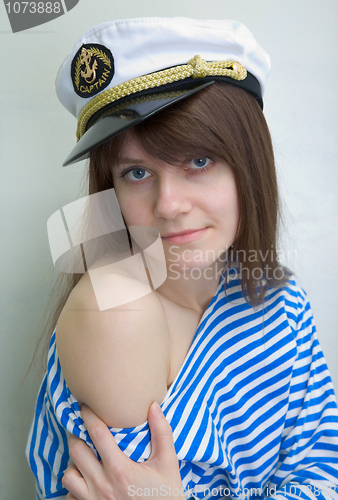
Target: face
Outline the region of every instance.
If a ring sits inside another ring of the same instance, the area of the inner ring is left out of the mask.
[[[148,226],[156,228],[161,236],[167,264],[168,272],[191,272],[195,268],[205,270],[217,262],[222,262],[224,268],[225,252],[234,241],[238,225],[239,213],[237,185],[233,171],[226,162],[206,157],[191,158],[180,166],[173,167],[147,155],[133,136],[129,135],[123,146],[120,164],[115,167],[113,173],[115,191],[127,226]]]

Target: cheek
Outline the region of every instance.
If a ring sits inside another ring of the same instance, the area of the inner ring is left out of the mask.
[[[131,225],[132,224],[128,221],[132,215],[134,209],[131,207],[131,203],[129,202],[128,198],[120,187],[119,182],[114,179],[114,185],[115,193],[119,206],[120,210],[127,225]]]
[[[137,200],[133,197],[127,196],[127,197],[119,195],[116,193],[120,208],[125,221],[128,226],[140,226],[149,225],[149,218],[145,209],[145,203],[142,203],[142,201]]]
[[[237,225],[239,218],[239,202],[238,197],[237,190],[236,186],[231,184],[229,187],[224,188],[215,188],[212,193],[211,192],[206,200],[209,205],[209,209],[214,215],[219,220],[224,222],[224,224]]]

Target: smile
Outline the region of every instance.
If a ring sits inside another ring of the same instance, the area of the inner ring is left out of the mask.
[[[164,241],[165,241],[173,243],[185,243],[196,240],[204,236],[208,229],[208,227],[205,228],[197,230],[193,229],[194,230],[188,230],[176,233],[167,233],[161,237],[163,242]]]

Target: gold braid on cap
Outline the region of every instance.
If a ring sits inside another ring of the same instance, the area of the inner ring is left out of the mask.
[[[207,76],[226,76],[238,80],[244,80],[247,75],[246,69],[239,63],[232,60],[211,62],[207,62],[198,55],[195,55],[186,65],[182,65],[132,79],[102,92],[96,96],[84,107],[79,115],[76,134],[78,140],[82,137],[85,132],[89,120],[95,113],[107,105],[129,95],[145,90],[157,87],[185,79],[189,77],[196,78],[203,78]]]

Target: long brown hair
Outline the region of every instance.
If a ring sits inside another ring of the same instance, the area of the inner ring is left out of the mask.
[[[277,244],[280,209],[273,150],[269,131],[263,113],[254,98],[244,90],[223,82],[216,82],[210,86],[179,102],[142,122],[133,128],[132,132],[146,153],[170,164],[179,164],[188,159],[205,156],[226,161],[233,170],[237,181],[239,204],[239,224],[237,234],[230,253],[230,260],[236,261],[237,268],[246,269],[241,276],[241,284],[244,297],[252,306],[256,306],[264,301],[264,296],[268,287],[278,287],[284,284],[287,277],[278,261]],[[91,151],[88,175],[88,193],[93,194],[114,187],[112,171],[119,158],[122,147],[129,132],[127,131],[97,147]],[[51,312],[45,325],[50,337],[62,309],[71,291],[82,275],[61,275],[56,284],[57,296],[56,305],[50,304],[48,308]],[[257,269],[261,271],[257,277]]]

